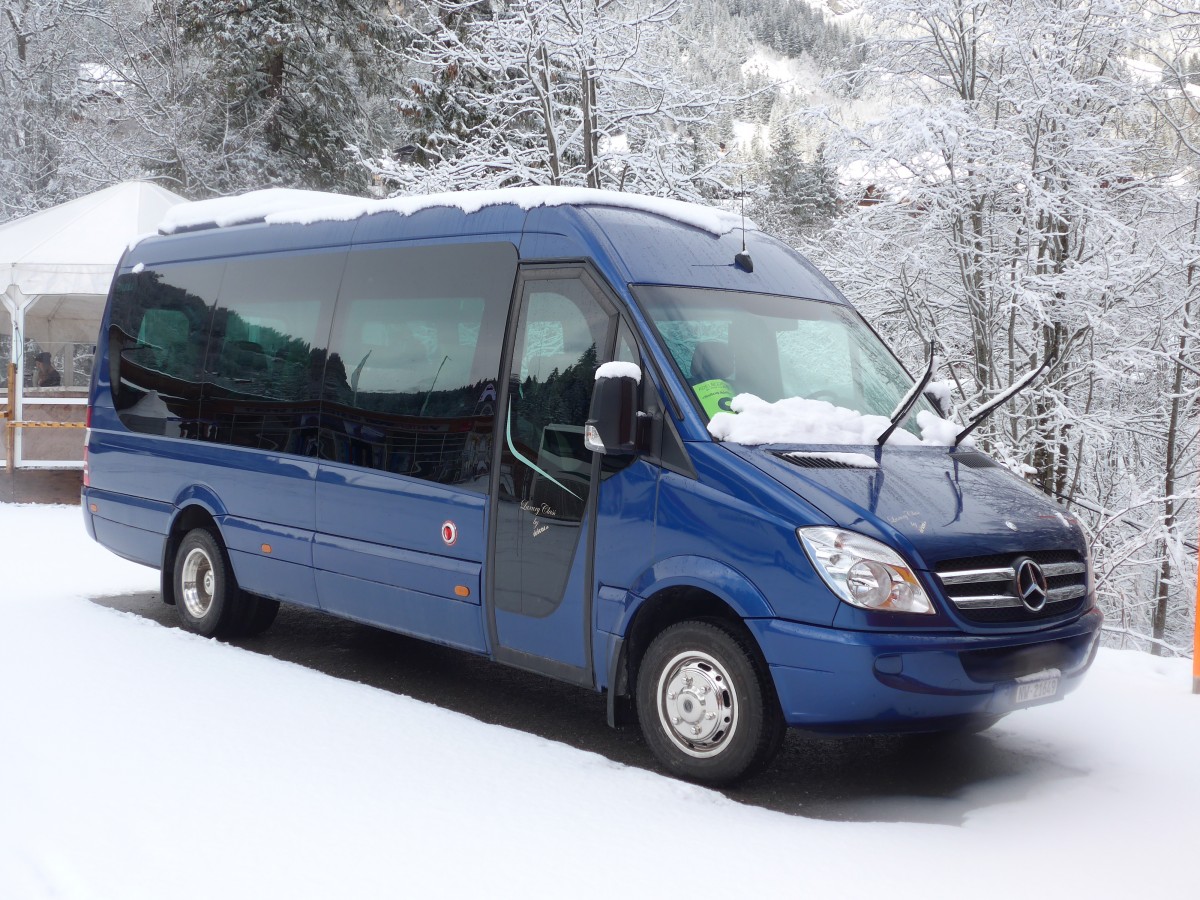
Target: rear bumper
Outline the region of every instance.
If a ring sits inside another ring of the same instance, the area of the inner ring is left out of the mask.
[[[1024,706],[1056,700],[1078,686],[1094,658],[1104,615],[1095,608],[1069,624],[1039,632],[1013,635],[916,634],[842,631],[773,619],[747,620],[766,656],[787,724],[800,728],[833,733],[928,731],[983,716],[998,716]],[[1052,693],[1027,700],[1026,695],[1041,693],[1020,688],[1031,681],[1055,677],[1059,678]]]
[[[84,487],[81,492],[81,504],[86,528],[90,536],[100,544],[123,558],[158,569],[161,565],[164,545],[172,507],[168,504],[101,490],[94,487]]]

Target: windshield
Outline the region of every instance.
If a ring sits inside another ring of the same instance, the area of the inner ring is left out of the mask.
[[[914,383],[899,362],[853,309],[841,305],[804,299],[721,290],[642,285],[633,291],[709,418],[728,407],[731,397],[748,392],[769,403],[789,398],[819,399],[864,415],[889,416]],[[929,401],[922,396],[902,425],[913,434],[920,433],[915,421],[917,411],[935,412]]]

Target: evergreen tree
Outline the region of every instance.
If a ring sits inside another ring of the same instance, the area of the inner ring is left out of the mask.
[[[763,169],[763,190],[755,206],[755,216],[762,226],[792,241],[798,241],[802,235],[816,232],[827,226],[838,211],[838,185],[835,171],[825,160],[823,150],[819,149],[813,164],[804,160],[798,149],[793,129],[783,122],[777,122],[773,128],[773,137]]]
[[[226,160],[235,181],[361,192],[366,188],[365,174],[356,161],[353,147],[378,144],[391,135],[390,123],[379,106],[371,107],[367,101],[390,87],[393,59],[379,49],[392,38],[385,0],[255,0],[179,0],[179,21],[183,31],[182,52],[195,53],[209,63],[202,75],[215,102],[208,107],[203,139],[211,147],[235,144],[242,150]]]

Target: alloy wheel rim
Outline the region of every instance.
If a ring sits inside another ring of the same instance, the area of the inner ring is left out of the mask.
[[[181,582],[184,606],[189,614],[196,619],[202,619],[211,608],[215,589],[215,577],[212,562],[207,552],[200,548],[193,548],[186,556],[183,564]]]

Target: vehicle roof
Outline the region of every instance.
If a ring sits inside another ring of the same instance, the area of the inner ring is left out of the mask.
[[[846,302],[818,270],[793,249],[757,230],[753,222],[725,210],[662,198],[581,188],[531,187],[372,200],[317,192],[276,189],[179,205],[164,220],[159,235],[141,240],[126,257],[125,266],[138,262],[149,265],[174,261],[410,241],[508,240],[518,244],[522,260],[590,258],[614,283],[676,284],[782,294],[839,302]],[[751,273],[733,263],[744,244],[755,264]]]

